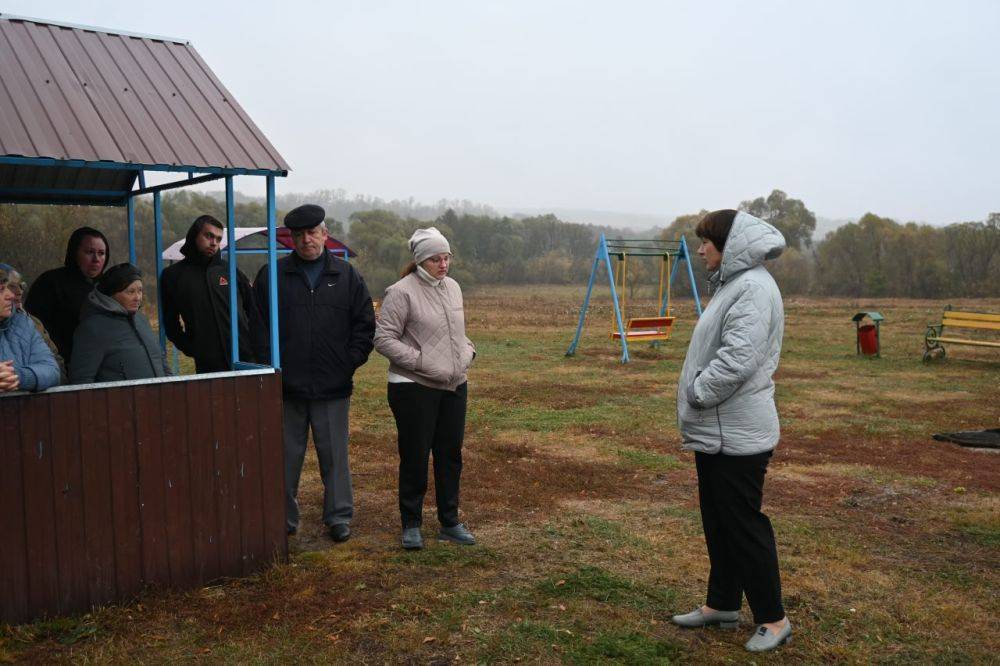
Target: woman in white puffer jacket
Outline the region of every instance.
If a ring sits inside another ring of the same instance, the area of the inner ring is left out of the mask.
[[[773,529],[761,507],[765,470],[780,434],[772,378],[779,361],[784,323],[783,301],[775,281],[762,264],[781,255],[786,241],[778,229],[746,213],[721,209],[704,216],[695,231],[703,243],[698,251],[711,275],[712,298],[695,327],[678,384],[678,421],[685,449],[695,451],[701,512],[711,566],[706,603],[691,613],[673,616],[673,622],[685,627],[717,626],[736,628],[742,599],[745,593],[757,627],[745,647],[752,651],[768,651],[790,640],[792,630],[781,603],[781,586]]]

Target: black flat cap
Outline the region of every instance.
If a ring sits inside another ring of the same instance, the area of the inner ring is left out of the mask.
[[[292,209],[284,218],[284,225],[292,230],[300,230],[313,228],[321,223],[325,218],[325,212],[323,208],[314,204],[305,204]]]

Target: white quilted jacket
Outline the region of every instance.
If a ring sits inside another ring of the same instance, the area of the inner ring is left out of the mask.
[[[390,360],[390,371],[429,387],[453,391],[464,382],[475,353],[474,347],[465,334],[464,309],[461,288],[455,280],[446,276],[435,287],[412,272],[387,288],[379,315],[374,342],[376,350]]]
[[[695,327],[678,383],[678,422],[686,450],[733,455],[752,455],[773,449],[778,443],[780,431],[772,377],[778,365],[784,325],[783,302],[775,281],[762,264],[764,260],[778,257],[786,246],[785,239],[777,229],[756,217],[740,212],[735,219],[725,244],[720,269],[710,277],[714,294]]]

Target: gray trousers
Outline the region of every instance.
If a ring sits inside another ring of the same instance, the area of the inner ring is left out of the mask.
[[[283,408],[284,422],[286,509],[287,528],[297,529],[299,521],[298,488],[307,445],[310,425],[324,487],[323,522],[328,526],[339,523],[348,524],[353,516],[353,496],[348,453],[349,411],[350,397],[332,400],[299,400],[285,399]]]

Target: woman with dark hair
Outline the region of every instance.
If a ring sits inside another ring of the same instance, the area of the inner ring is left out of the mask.
[[[762,263],[780,255],[786,244],[781,232],[762,220],[735,210],[718,210],[706,215],[695,230],[702,243],[697,252],[710,272],[712,298],[695,327],[678,384],[678,420],[684,448],[695,452],[700,506],[710,564],[706,603],[688,614],[672,616],[673,622],[683,627],[719,626],[736,629],[744,593],[757,627],[745,646],[749,651],[769,651],[791,640],[791,627],[782,605],[780,577],[773,529],[767,516],[761,510],[764,479],[768,462],[779,439],[779,421],[775,404],[773,375],[779,362],[784,323],[783,304],[777,285]]]
[[[452,255],[448,241],[435,227],[416,230],[408,242],[414,259],[403,271],[401,279],[386,290],[375,334],[375,349],[390,360],[388,379],[388,400],[397,425],[399,457],[399,504],[402,526],[402,548],[419,549],[424,546],[421,531],[423,502],[427,487],[428,459],[432,452],[439,526],[438,539],[468,545],[476,543],[473,535],[459,520],[459,491],[462,466],[462,450],[467,402],[467,373],[475,354],[474,346],[465,334],[464,309],[461,289],[456,281],[447,276]]]
[[[110,268],[88,296],[81,313],[81,322],[74,336],[74,355],[69,367],[69,378],[71,384],[144,379],[171,375],[157,339],[145,315],[140,311],[143,295],[143,286],[139,269],[127,262]]]
[[[32,284],[24,303],[25,310],[40,320],[56,345],[64,361],[70,363],[75,329],[79,323],[81,307],[110,260],[110,252],[107,240],[101,232],[91,227],[80,227],[72,233],[67,244],[64,266],[46,271]]]

